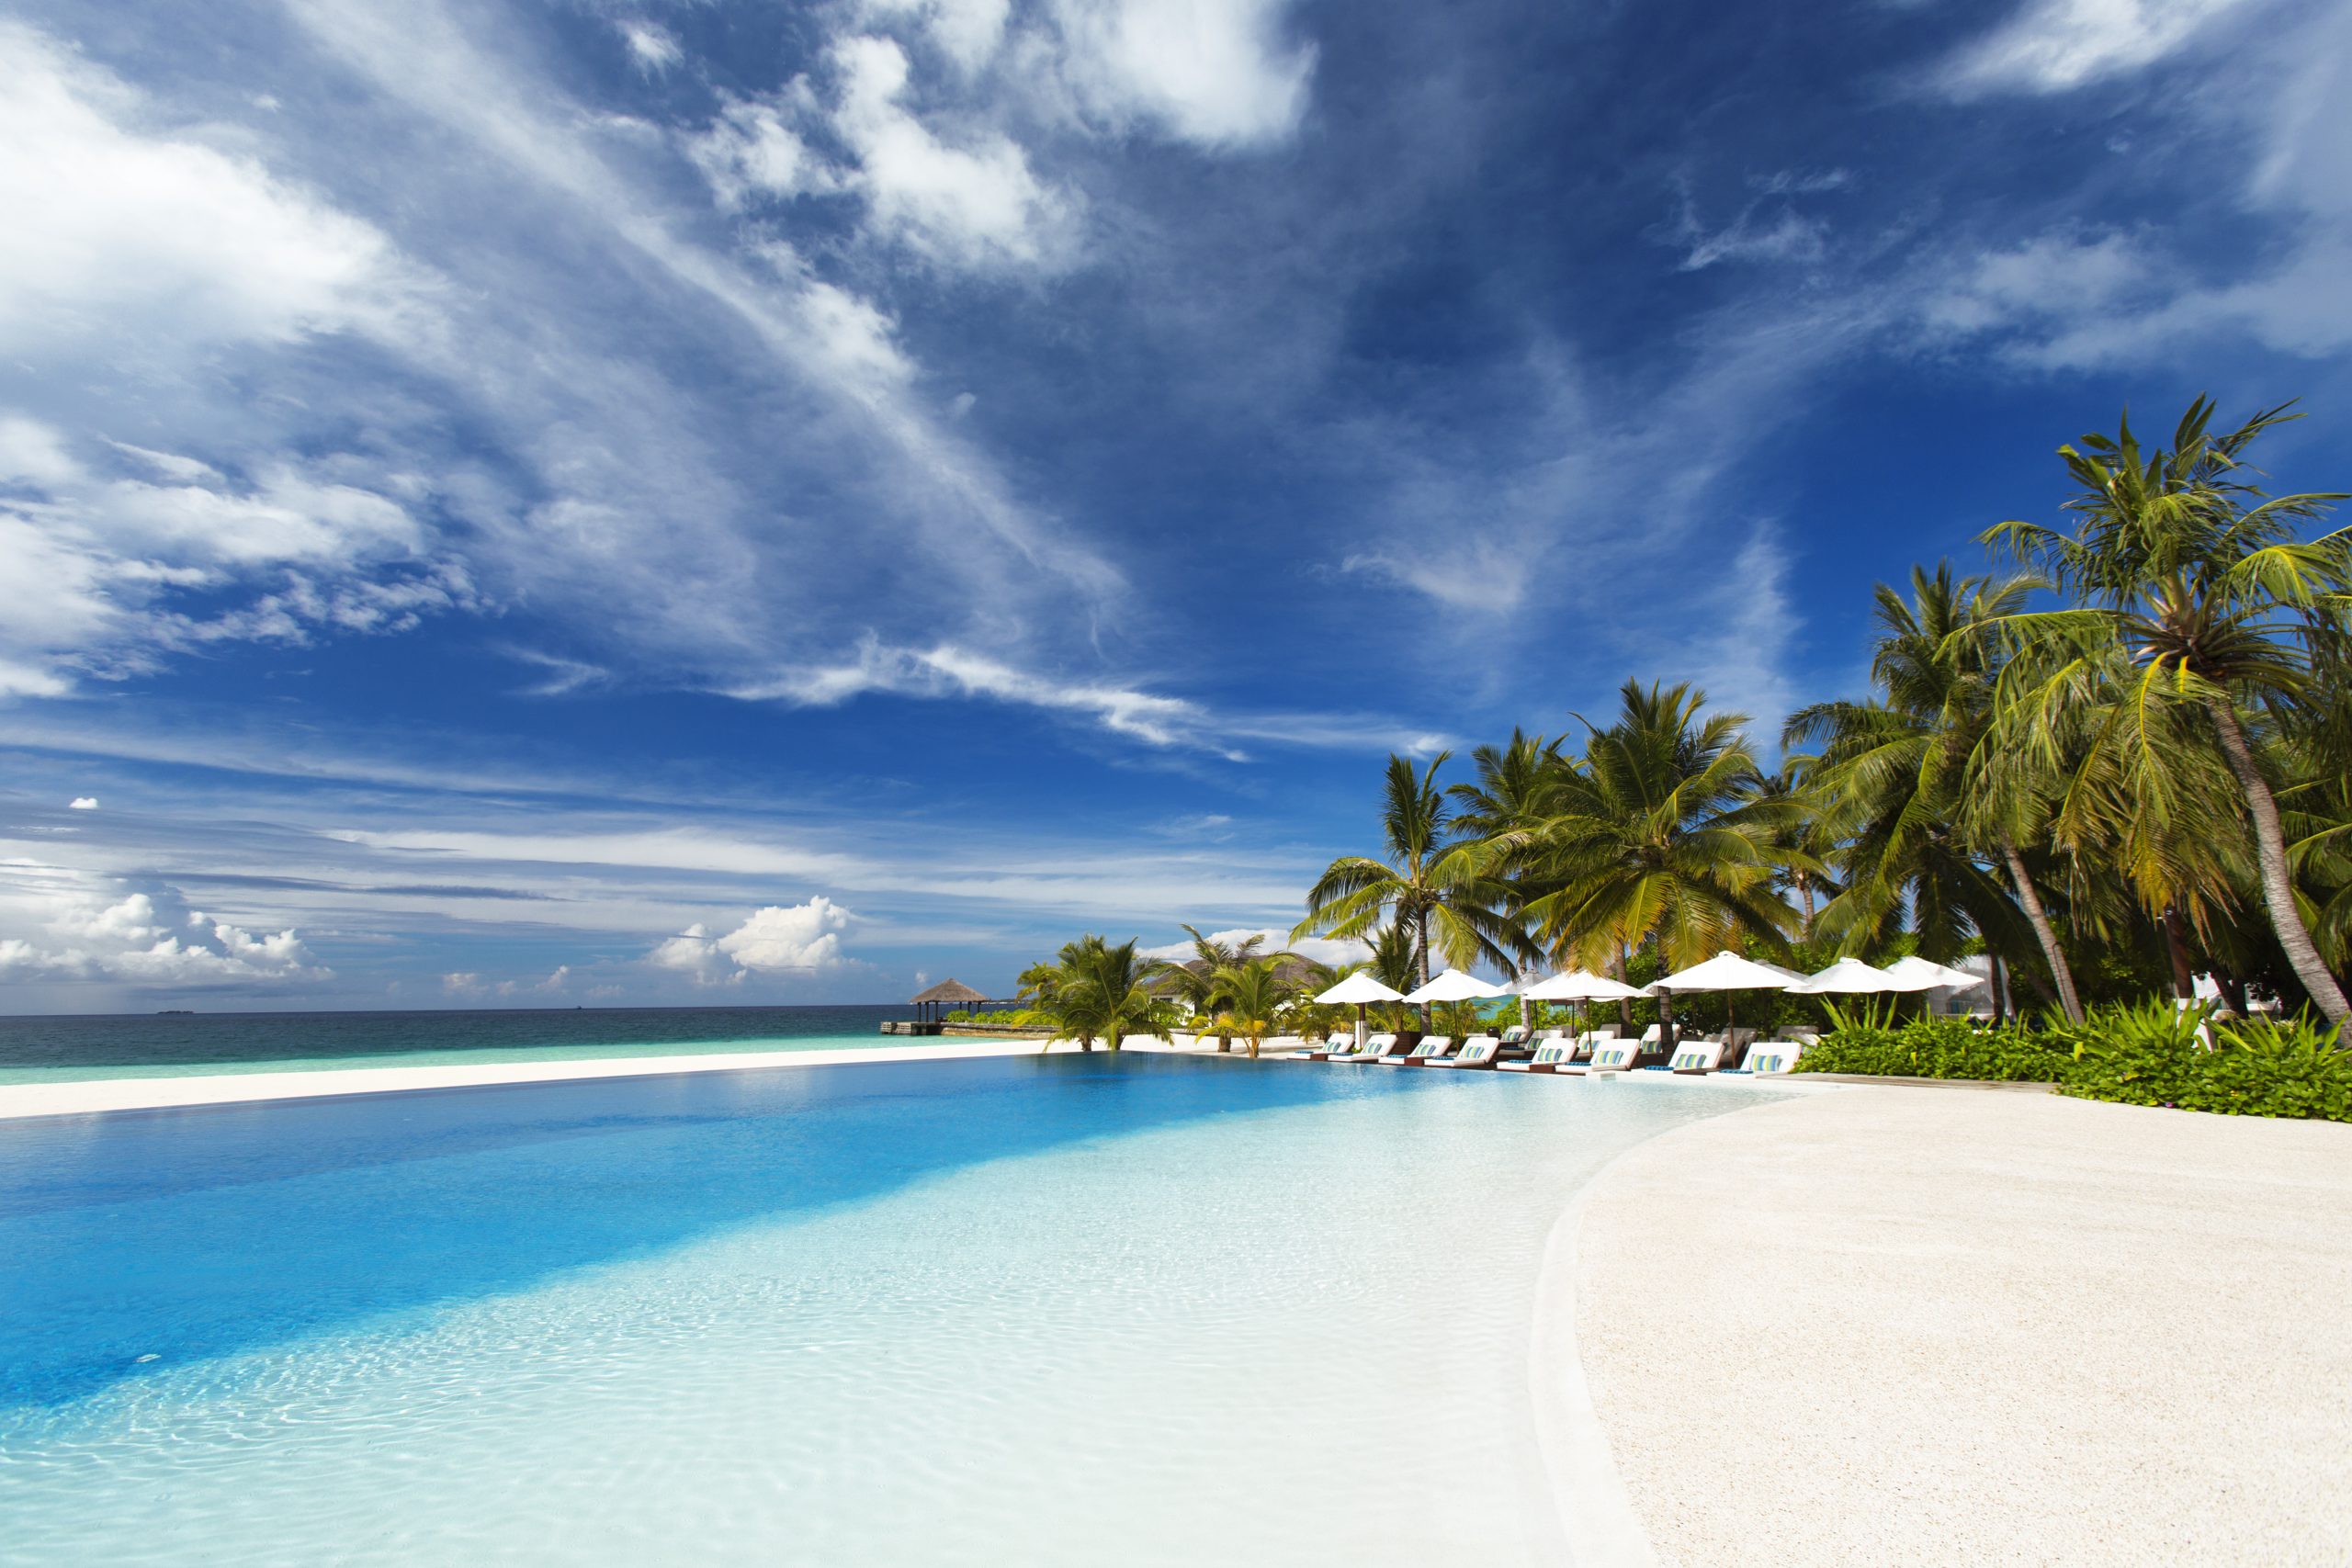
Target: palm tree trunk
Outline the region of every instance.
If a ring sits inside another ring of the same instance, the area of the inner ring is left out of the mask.
[[[2177,908],[2173,906],[2165,910],[2162,922],[2177,1000],[2194,1001],[2195,984],[2185,932],[2185,922]]]
[[[1629,952],[1622,942],[1613,966],[1612,977],[1622,985],[1626,983],[1626,975],[1629,964]],[[1618,1002],[1620,1013],[1620,1037],[1630,1037],[1632,1030],[1631,999],[1621,998]]]
[[[2275,932],[2297,976],[2318,1009],[2332,1025],[2342,1027],[2352,1015],[2344,992],[2321,958],[2296,906],[2279,816],[2274,797],[2258,767],[2234,708],[2226,697],[2215,697],[2208,703],[2226,757],[2245,795],[2256,834],[2258,864],[2266,906]]]
[[[1416,910],[1415,919],[1417,935],[1417,962],[1419,986],[1425,987],[1430,979],[1428,931],[1428,913],[1426,908],[1420,908]],[[1431,1031],[1431,1015],[1430,1004],[1425,1002],[1419,1005],[1422,1033],[1426,1034]]]
[[[1796,880],[1802,896],[1804,908],[1804,935],[1807,942],[1811,940],[1815,919],[1815,901],[1814,886],[1809,873],[1798,873]]]
[[[2016,845],[2005,836],[1999,840],[2005,860],[2017,888],[2019,902],[2030,921],[2057,987],[2060,1008],[2069,1022],[2081,1022],[2083,1011],[2069,966],[2034,886]]]

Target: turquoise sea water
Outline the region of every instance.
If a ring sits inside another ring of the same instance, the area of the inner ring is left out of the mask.
[[[1565,1540],[1537,1450],[1528,1369],[1539,1258],[1566,1198],[1609,1156],[1668,1128],[1771,1097],[1747,1085],[1608,1083],[1125,1054],[880,1064],[385,1095],[0,1123],[0,1561],[11,1563],[1511,1563],[1557,1561]]]
[[[0,1084],[364,1066],[397,1066],[613,1058],[654,1055],[747,1052],[922,1044],[922,1039],[880,1036],[879,1022],[909,1014],[905,1006],[825,1006],[821,1007],[514,1010],[0,1018]]]

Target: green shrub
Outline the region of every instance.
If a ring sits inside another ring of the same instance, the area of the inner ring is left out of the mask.
[[[2095,1009],[2081,1025],[2052,1024],[2040,1032],[2016,1026],[1990,1030],[1959,1019],[1923,1019],[1891,1027],[1849,1022],[1806,1050],[1796,1066],[1799,1072],[2048,1082],[2075,1098],[2234,1114],[2352,1121],[2352,1057],[2340,1049],[2338,1032],[2298,1019],[2216,1020],[2210,1010],[2180,1010],[2165,999]]]
[[[1985,1028],[1959,1018],[1928,1018],[1912,1020],[1894,1027],[1850,1026],[1835,1032],[1806,1049],[1797,1064],[1797,1071],[1984,1080],[2053,1082],[2063,1079],[2073,1064],[2069,1052],[2021,1027]]]
[[[2209,1010],[2179,1010],[2164,1002],[2099,1010],[2080,1028],[2074,1068],[2063,1091],[2078,1097],[2134,1104],[2168,1106],[2226,1114],[2352,1121],[2352,1058],[2340,1050],[2337,1031],[2321,1029],[2303,1019],[2211,1021]],[[2208,1021],[2213,1043],[2207,1047],[2198,1030]]]

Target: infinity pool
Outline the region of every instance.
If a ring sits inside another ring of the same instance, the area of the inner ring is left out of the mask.
[[[0,1562],[14,1563],[1502,1563],[1554,1561],[1564,1544],[1535,1441],[1527,1368],[1544,1241],[1575,1188],[1615,1153],[1669,1127],[1770,1097],[1746,1085],[1605,1083],[1122,1054],[785,1068],[0,1123]]]

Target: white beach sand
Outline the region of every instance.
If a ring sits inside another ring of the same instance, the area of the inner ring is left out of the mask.
[[[390,1067],[313,1068],[176,1077],[146,1077],[24,1085],[0,1085],[0,1119],[154,1109],[438,1089],[832,1065],[847,1063],[965,1058],[1039,1053],[1037,1039],[956,1038],[919,1044],[884,1044],[849,1049],[708,1053]],[[1215,1054],[1215,1043],[1198,1044],[1180,1034],[1174,1046],[1153,1041],[1130,1042],[1125,1049]],[[1079,1050],[1075,1043],[1057,1040],[1050,1048],[1057,1053]]]
[[[1660,1561],[1686,1564],[2015,1563],[2346,1563],[2352,1554],[2352,1126],[2233,1118],[2033,1096],[1872,1087],[1803,1097],[1681,1128],[1632,1151],[1587,1190],[1571,1302],[1584,1372],[1631,1503]]]

